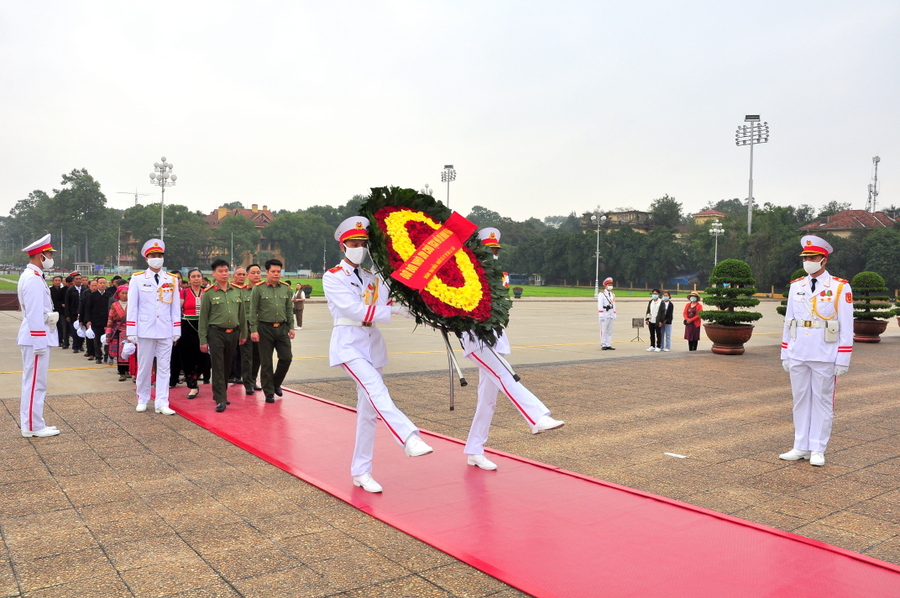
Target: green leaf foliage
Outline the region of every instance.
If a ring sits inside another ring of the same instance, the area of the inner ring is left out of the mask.
[[[779,306],[776,307],[776,311],[779,315],[784,316],[786,315],[787,298],[789,294],[789,286],[782,295],[786,300],[781,301]],[[797,280],[799,278],[806,276],[806,272],[803,268],[799,268],[795,270],[791,276],[791,281]]]
[[[703,321],[726,326],[753,322],[761,318],[762,314],[758,312],[745,310],[759,304],[759,300],[753,296],[757,291],[754,278],[750,267],[745,261],[734,259],[726,259],[717,264],[709,279],[712,286],[705,289],[706,297],[703,305],[717,307],[719,310],[703,310],[700,315]]]
[[[894,315],[891,298],[885,294],[888,290],[884,279],[880,274],[870,271],[863,271],[854,276],[850,283],[854,296],[854,318],[862,320],[887,319]]]

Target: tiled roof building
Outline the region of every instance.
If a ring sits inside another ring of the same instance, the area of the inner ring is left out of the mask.
[[[891,228],[896,224],[897,220],[882,212],[870,212],[863,210],[846,210],[819,219],[800,228],[801,233],[817,233],[826,232],[845,238],[850,236],[854,230],[873,230],[879,228]]]

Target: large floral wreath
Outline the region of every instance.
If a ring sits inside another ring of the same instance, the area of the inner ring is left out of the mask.
[[[470,224],[430,196],[409,189],[381,187],[375,188],[360,208],[360,214],[370,219],[370,253],[377,269],[389,284],[393,296],[409,308],[417,320],[437,328],[459,333],[470,332],[491,345],[495,344],[496,336],[508,323],[508,313],[511,303],[503,283],[503,272],[497,265],[490,251],[478,242],[477,237],[469,232],[466,239],[453,239],[445,246],[458,247],[447,259],[438,265],[429,279],[416,289],[401,282],[397,275],[421,254],[426,244],[434,245],[452,235],[446,226],[448,221],[465,223],[459,230],[471,230],[465,226]]]

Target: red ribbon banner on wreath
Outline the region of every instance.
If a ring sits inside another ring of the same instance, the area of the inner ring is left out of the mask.
[[[476,230],[477,226],[455,211],[443,224],[443,225],[427,238],[417,247],[415,252],[398,268],[390,276],[413,290],[422,290],[435,275],[442,265],[454,256],[456,252],[462,249],[464,243]]]

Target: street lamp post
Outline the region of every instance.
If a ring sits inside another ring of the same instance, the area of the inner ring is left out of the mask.
[[[447,182],[447,208],[451,207],[450,206],[450,182],[454,181],[456,177],[456,172],[453,165],[445,165],[441,177],[442,182]]]
[[[760,119],[759,115],[746,115],[744,121],[750,125],[742,125],[737,128],[735,136],[735,142],[737,146],[750,145],[750,171],[748,205],[748,210],[747,233],[751,235],[752,217],[752,212],[754,200],[753,195],[753,145],[768,142],[769,136],[769,128],[767,122],[759,123]]]
[[[594,298],[598,297],[600,292],[599,287],[599,240],[601,224],[605,222],[607,218],[605,215],[598,218],[597,214],[591,216],[591,220],[596,223],[596,239],[595,262],[595,291]]]
[[[172,174],[173,165],[167,162],[163,155],[160,162],[154,162],[154,172],[150,174],[151,183],[160,187],[162,191],[161,204],[160,240],[164,240],[164,194],[166,187],[174,186],[176,183],[177,175]]]
[[[718,238],[724,233],[723,226],[717,219],[711,224],[711,228],[708,231],[710,235],[714,236],[715,240],[714,269],[718,262]]]

